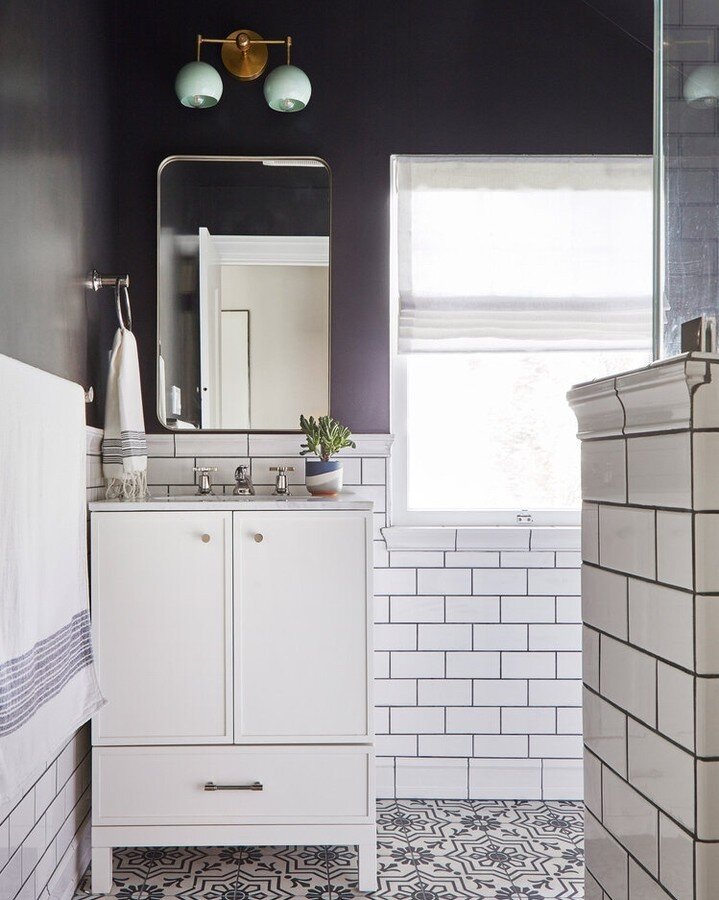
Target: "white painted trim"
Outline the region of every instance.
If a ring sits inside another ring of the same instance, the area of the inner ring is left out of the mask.
[[[310,266],[329,266],[330,253],[328,236],[213,235],[212,240],[218,254],[221,265],[287,265]]]
[[[300,434],[251,434],[249,436],[248,456],[253,457],[278,457],[299,456],[301,445],[304,441],[304,436]],[[394,434],[356,434],[351,437],[357,445],[356,449],[348,449],[341,452],[338,458],[349,457],[389,457],[394,440]]]

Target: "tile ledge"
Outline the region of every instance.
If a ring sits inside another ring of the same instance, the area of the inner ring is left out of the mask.
[[[569,550],[579,548],[580,525],[530,526],[518,525],[496,526],[409,526],[402,525],[385,527],[380,530],[389,551],[413,550],[445,550],[462,552],[480,549],[492,550],[530,550],[530,537],[542,536],[541,544],[533,549],[546,549]],[[481,537],[481,542],[469,542],[460,547],[457,539],[459,535]]]

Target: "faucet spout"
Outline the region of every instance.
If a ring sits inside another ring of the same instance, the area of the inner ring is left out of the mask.
[[[248,471],[248,467],[244,465],[239,465],[235,472],[235,487],[232,494],[239,496],[255,495],[255,490]]]

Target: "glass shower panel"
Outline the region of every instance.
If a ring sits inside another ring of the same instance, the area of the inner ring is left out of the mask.
[[[680,324],[703,314],[719,314],[719,112],[716,96],[719,92],[719,2],[715,0],[662,0],[663,31],[662,82],[662,132],[664,172],[664,302],[663,357],[680,353]]]

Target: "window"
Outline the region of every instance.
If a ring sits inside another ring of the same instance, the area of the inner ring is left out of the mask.
[[[393,157],[392,248],[392,425],[396,441],[393,456],[393,524],[514,524],[525,510],[541,525],[578,522],[580,494],[576,422],[564,395],[573,384],[644,365],[651,359],[653,258],[653,166],[651,157],[397,157]]]

